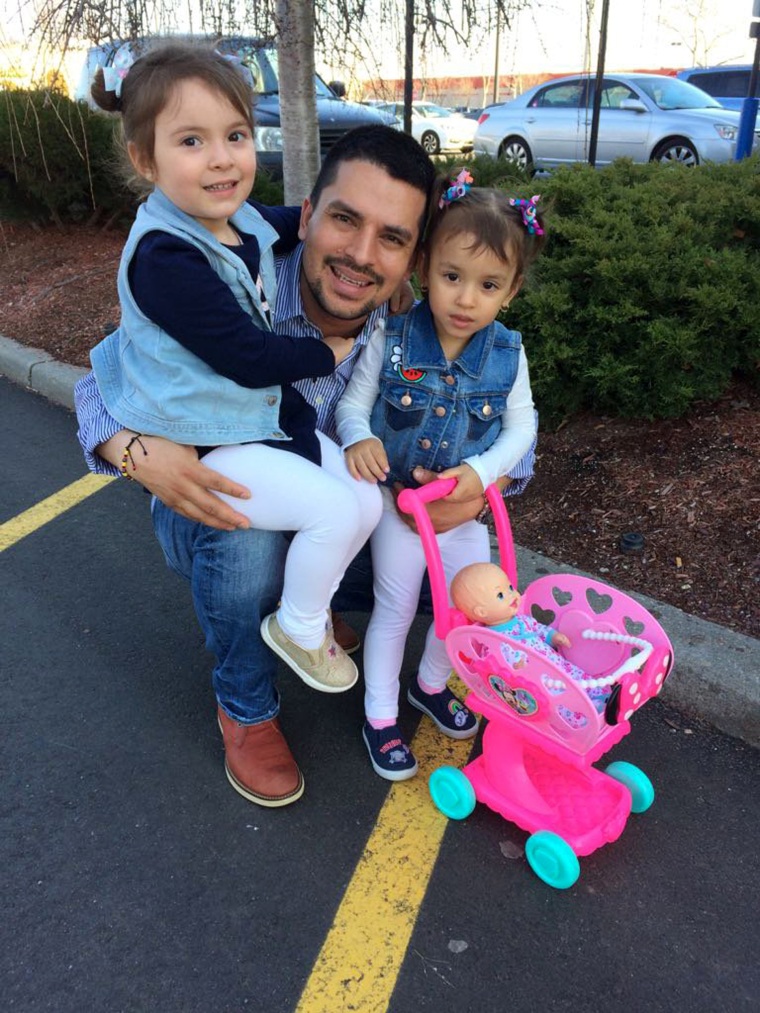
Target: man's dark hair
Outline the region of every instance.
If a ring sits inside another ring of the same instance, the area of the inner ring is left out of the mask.
[[[391,178],[399,180],[417,189],[425,195],[427,207],[436,183],[436,169],[431,159],[416,140],[403,132],[382,124],[354,128],[342,136],[329,150],[325,157],[310,196],[311,206],[316,206],[323,191],[335,181],[341,164],[350,161],[364,161],[383,169]]]

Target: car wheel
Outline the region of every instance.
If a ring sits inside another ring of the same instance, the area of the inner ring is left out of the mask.
[[[428,130],[423,133],[421,139],[421,145],[426,152],[430,155],[438,154],[440,150],[440,141],[438,136],[434,131]]]
[[[674,137],[663,142],[655,149],[651,160],[666,163],[677,163],[692,167],[699,164],[699,158],[692,144],[687,139],[680,137]]]
[[[520,136],[510,136],[503,141],[499,149],[499,156],[523,169],[527,169],[532,162],[532,154],[528,145]]]

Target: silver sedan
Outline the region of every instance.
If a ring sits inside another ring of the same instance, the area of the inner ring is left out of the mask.
[[[692,166],[704,161],[727,162],[734,157],[740,114],[726,109],[701,90],[671,76],[644,74],[610,74],[603,77],[596,162],[599,166],[624,156],[636,162],[658,161],[676,162]],[[525,167],[545,168],[588,159],[596,76],[583,75],[555,79],[532,88],[514,100],[486,108],[479,118],[474,143],[475,153],[505,158]]]

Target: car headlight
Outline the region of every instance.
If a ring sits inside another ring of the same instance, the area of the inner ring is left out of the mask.
[[[731,125],[713,124],[718,134],[723,140],[730,141],[735,141],[738,131],[735,126]]]
[[[257,127],[255,130],[255,147],[257,151],[266,152],[282,152],[283,148],[283,144],[282,131],[281,127]]]

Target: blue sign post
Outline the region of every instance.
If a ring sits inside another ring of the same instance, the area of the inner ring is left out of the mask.
[[[748,96],[743,100],[736,145],[735,160],[738,161],[750,155],[752,151],[759,100],[755,97],[757,89],[758,73],[760,62],[760,20],[753,20],[750,25],[750,37],[756,40],[755,51],[748,89]],[[760,19],[760,0],[753,0],[752,19]]]

